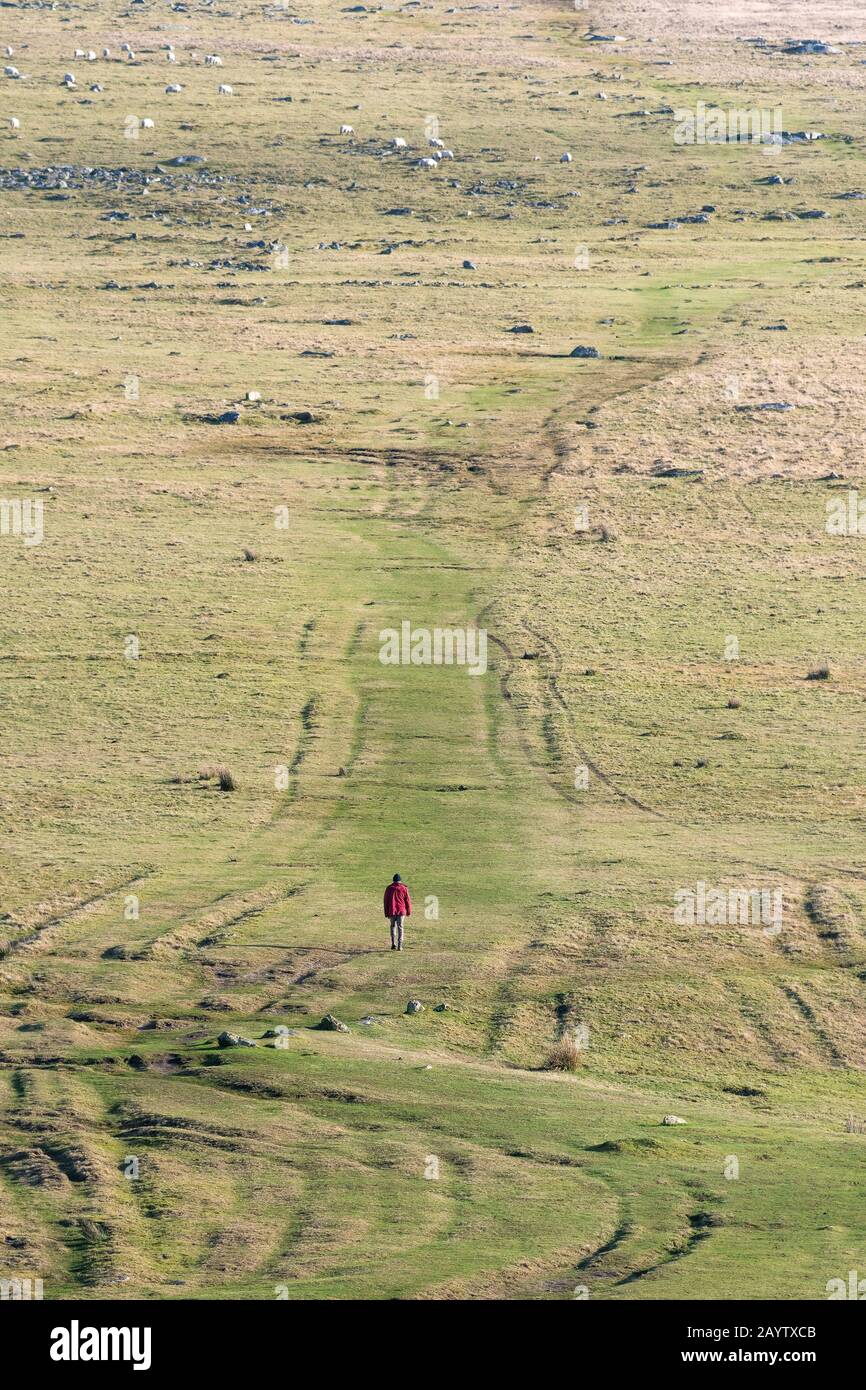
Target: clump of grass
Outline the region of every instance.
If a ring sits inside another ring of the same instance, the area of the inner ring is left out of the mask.
[[[568,1038],[562,1038],[551,1049],[543,1066],[543,1070],[572,1072],[577,1070],[582,1063],[581,1051],[576,1041]]]
[[[806,680],[826,680],[830,678],[830,670],[829,665],[825,662],[809,671],[806,676]]]
[[[727,702],[727,708],[732,709],[739,709],[741,706],[741,702],[739,698],[735,697],[731,697]]]
[[[199,768],[197,776],[199,780],[204,781],[217,780],[221,791],[232,791],[237,789],[237,784],[230,770],[224,765],[206,765]]]

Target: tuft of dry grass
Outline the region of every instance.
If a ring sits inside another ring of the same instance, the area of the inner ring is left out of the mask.
[[[826,680],[830,678],[830,669],[828,663],[823,663],[808,672],[806,676],[806,680]]]
[[[727,702],[727,709],[739,709],[741,706],[741,702],[739,698],[735,697],[731,697]]]
[[[217,779],[221,791],[232,791],[237,788],[237,784],[230,770],[223,764],[201,766],[198,771],[197,776],[200,781],[208,781]]]
[[[562,1038],[550,1050],[543,1066],[543,1070],[574,1072],[582,1065],[582,1056],[578,1044],[572,1039]]]

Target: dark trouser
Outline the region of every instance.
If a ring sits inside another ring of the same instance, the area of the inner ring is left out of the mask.
[[[390,917],[391,946],[402,950],[403,940],[403,914],[397,914]]]

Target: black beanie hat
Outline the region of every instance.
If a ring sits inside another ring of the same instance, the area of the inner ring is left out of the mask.
[[[402,881],[400,876],[399,874],[395,874],[392,881],[395,883],[398,883]]]

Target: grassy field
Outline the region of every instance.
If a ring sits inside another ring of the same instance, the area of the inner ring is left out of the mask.
[[[21,78],[0,77],[0,275],[3,285],[1,496],[44,508],[41,543],[0,535],[3,741],[0,792],[0,1278],[42,1277],[47,1299],[816,1299],[866,1260],[861,1176],[866,1142],[866,777],[862,535],[828,531],[828,507],[860,494],[866,426],[863,215],[866,66],[855,13],[817,6],[833,54],[786,54],[784,40],[816,29],[815,6],[789,5],[781,19],[740,6],[516,4],[284,5],[135,4],[121,18],[98,0],[48,9],[5,6],[0,31]],[[674,112],[702,102],[724,109],[781,108],[784,129],[825,138],[779,145],[677,145]],[[381,632],[403,624],[487,632],[487,670],[380,662]],[[698,887],[781,892],[782,921],[681,920],[676,895]],[[390,952],[380,895],[397,870],[414,894],[403,959]],[[553,1044],[576,1033],[583,1043],[576,1073],[544,1070]],[[436,132],[455,158],[420,168]],[[257,1041],[256,1049],[217,1047],[223,1029]],[[328,1012],[351,1031],[317,1029]]]

